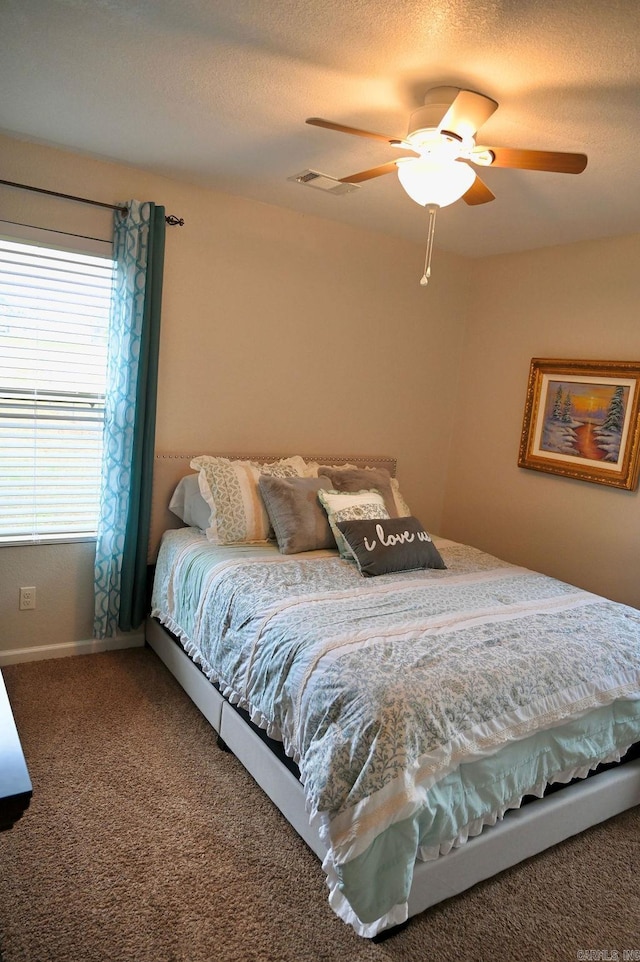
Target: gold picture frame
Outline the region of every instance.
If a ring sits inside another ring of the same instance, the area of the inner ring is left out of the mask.
[[[640,439],[640,362],[568,360],[533,358],[531,362],[518,462],[520,467],[629,490],[635,489],[638,483]]]

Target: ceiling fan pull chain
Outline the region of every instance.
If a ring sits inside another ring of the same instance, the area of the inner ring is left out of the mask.
[[[438,209],[438,205],[428,205],[429,216],[429,220],[427,238],[427,243],[425,259],[424,273],[420,280],[420,286],[427,286],[431,273],[431,262],[435,229],[436,215]]]

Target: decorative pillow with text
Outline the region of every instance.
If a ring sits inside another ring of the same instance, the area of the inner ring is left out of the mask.
[[[428,533],[418,519],[412,516],[373,520],[340,520],[336,525],[345,541],[363,576],[373,576],[396,572],[420,569],[445,569],[446,565]]]

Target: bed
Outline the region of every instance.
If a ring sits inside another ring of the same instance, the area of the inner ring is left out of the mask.
[[[640,802],[640,612],[506,562],[473,548],[430,535],[409,514],[395,478],[393,458],[293,458],[283,477],[264,478],[261,466],[242,475],[242,524],[250,514],[259,527],[229,536],[239,525],[238,514],[218,512],[217,528],[186,524],[166,508],[183,476],[211,495],[203,462],[189,454],[156,456],[150,553],[156,571],[146,639],[236,756],[322,861],[332,909],[362,937],[381,938],[424,909],[556,843]],[[300,536],[300,514],[281,512],[277,498],[294,490],[325,510],[331,534]],[[237,477],[226,464],[284,464],[287,458],[216,456],[215,492],[207,507],[219,507]],[[335,472],[318,481],[326,464]],[[362,478],[377,480],[362,490]],[[345,478],[354,483],[340,491]]]

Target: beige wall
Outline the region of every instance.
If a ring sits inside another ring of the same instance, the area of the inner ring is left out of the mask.
[[[167,229],[157,437],[157,449],[386,454],[397,455],[403,490],[413,509],[433,530],[440,528],[448,450],[469,290],[467,260],[437,252],[432,283],[426,291],[418,285],[424,253],[419,246],[180,183],[139,171],[0,136],[3,178],[116,203],[132,197],[154,200],[185,219],[185,227]],[[90,638],[92,621],[92,546],[0,547],[0,652]],[[110,237],[111,214],[89,207],[0,187],[0,217],[54,228]],[[36,585],[38,609],[34,612],[18,612],[18,587]]]
[[[545,572],[640,608],[640,494],[517,468],[517,461],[530,359],[534,357],[640,360],[640,325],[637,318],[640,299],[640,235],[479,260],[473,264],[473,308],[470,312],[461,367],[461,381],[443,517],[443,530],[451,537],[478,545],[504,558]]]

